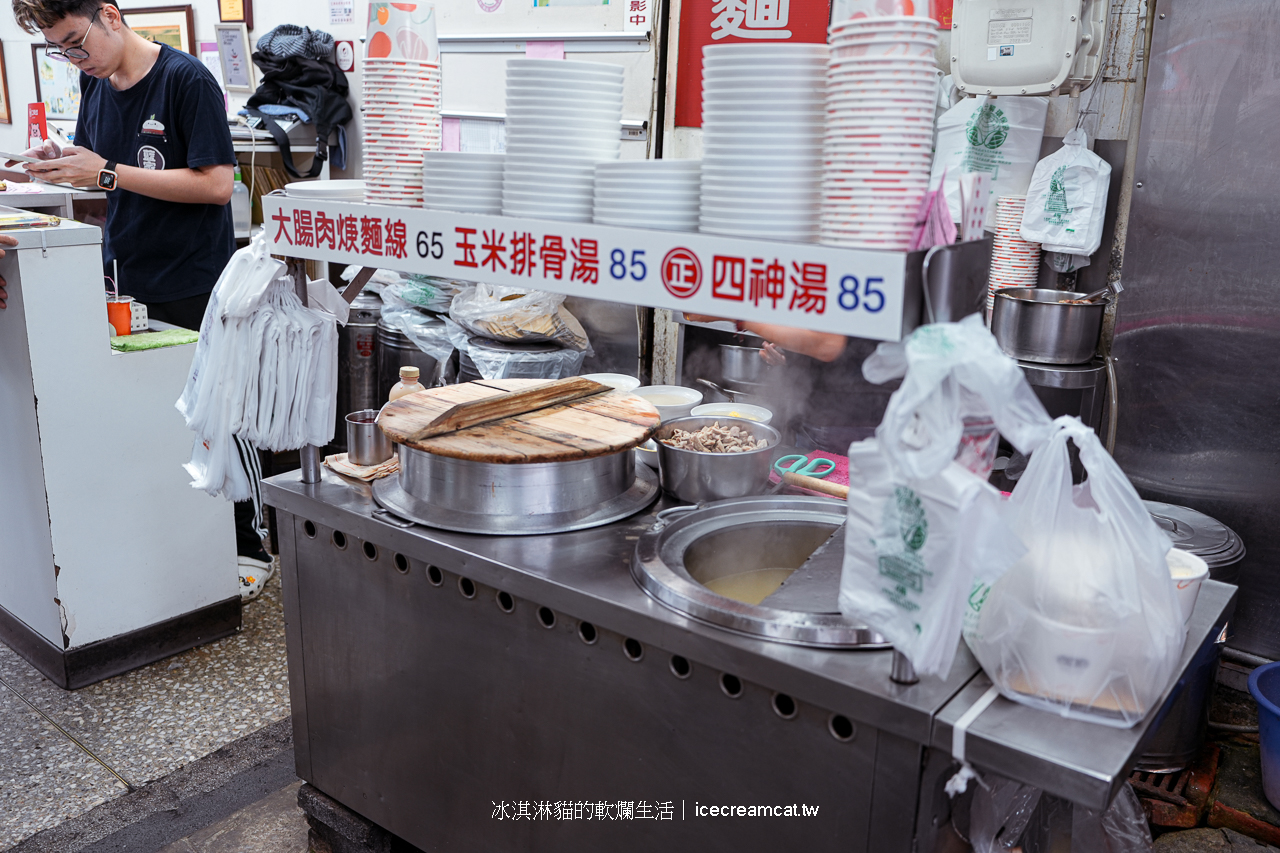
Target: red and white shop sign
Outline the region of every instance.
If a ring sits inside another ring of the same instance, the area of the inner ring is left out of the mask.
[[[826,43],[831,10],[830,0],[683,0],[680,13],[679,50],[676,87],[675,125],[681,127],[701,127],[702,103],[702,47],[712,44],[758,42]]]
[[[877,340],[900,340],[905,306],[905,255],[719,236],[469,214],[269,196],[262,197],[266,237],[273,254],[543,290],[568,295],[790,326]]]

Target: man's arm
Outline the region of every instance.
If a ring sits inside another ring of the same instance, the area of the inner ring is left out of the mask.
[[[117,187],[160,200],[183,203],[225,205],[231,200],[234,180],[234,166],[228,164],[189,168],[153,170],[121,164],[116,167],[118,178]],[[93,152],[79,147],[71,147],[64,150],[61,158],[37,164],[24,164],[28,171],[46,180],[81,186],[96,186],[99,172],[106,166],[106,160]]]

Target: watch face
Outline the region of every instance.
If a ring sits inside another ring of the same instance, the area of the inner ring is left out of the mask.
[[[115,173],[104,171],[99,173],[98,182],[98,186],[105,190],[112,190],[115,186],[117,177]]]

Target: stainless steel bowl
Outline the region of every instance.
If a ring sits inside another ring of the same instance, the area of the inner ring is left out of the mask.
[[[763,383],[769,365],[762,359],[760,347],[720,345],[722,379],[728,382]]]
[[[1038,363],[1059,364],[1081,364],[1091,360],[1096,350],[1107,302],[1084,304],[1067,304],[1064,300],[1080,299],[1087,294],[1036,288],[1006,288],[997,290],[994,297],[991,330],[1003,352],[1014,358]]]
[[[767,485],[770,466],[777,453],[782,435],[775,429],[746,419],[707,417],[686,417],[662,423],[654,436],[658,450],[660,484],[666,492],[681,500],[698,503],[758,494]],[[678,449],[665,444],[661,439],[669,438],[676,429],[694,431],[717,422],[733,424],[747,430],[753,437],[768,441],[766,448],[742,453],[712,453]]]

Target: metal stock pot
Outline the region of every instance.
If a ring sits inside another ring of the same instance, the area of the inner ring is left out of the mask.
[[[1050,364],[1078,364],[1090,362],[1097,348],[1107,301],[1085,304],[1071,304],[1069,300],[1079,300],[1087,294],[1036,288],[1005,288],[995,292],[991,325],[991,330],[1003,352],[1019,360]]]

